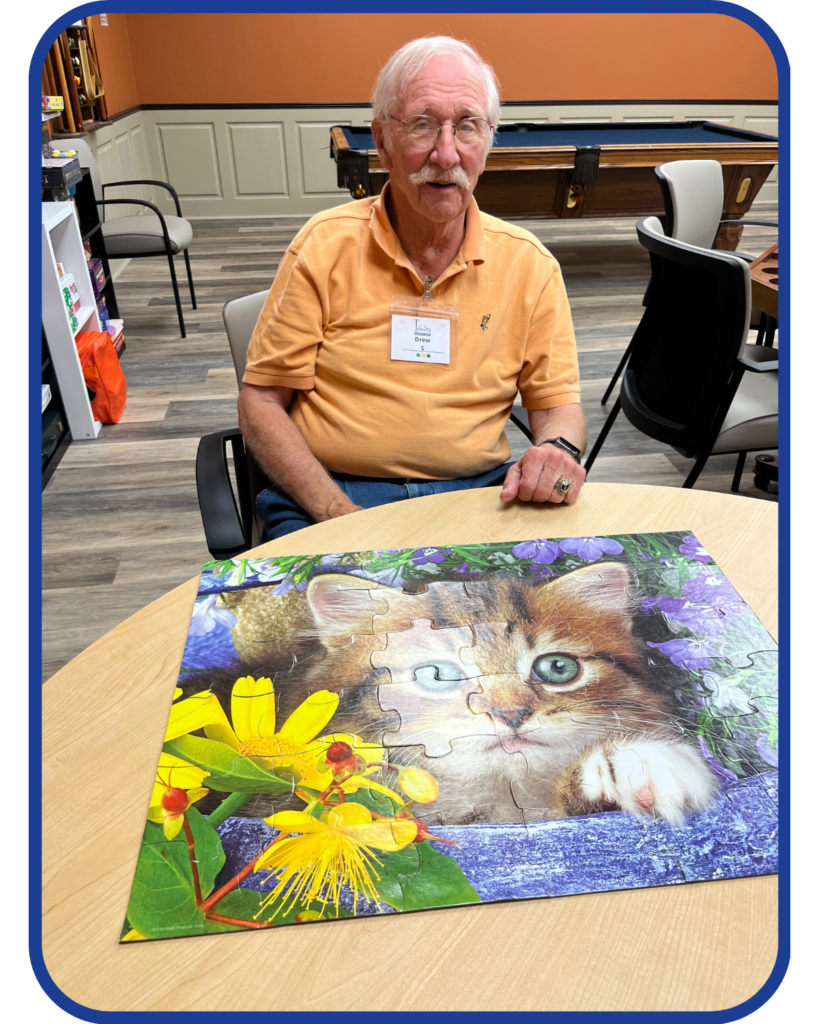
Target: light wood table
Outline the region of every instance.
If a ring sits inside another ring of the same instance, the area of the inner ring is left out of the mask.
[[[44,687],[44,958],[53,980],[68,997],[96,1010],[718,1010],[739,1004],[757,992],[772,971],[777,949],[777,880],[771,876],[383,916],[276,930],[118,945],[151,788],[197,588],[192,579],[122,623],[50,679]],[[686,529],[694,531],[768,629],[776,631],[776,508],[772,503],[702,491],[590,483],[575,506],[502,508],[497,488],[426,497],[369,510],[316,526],[257,549],[253,555],[295,554]]]

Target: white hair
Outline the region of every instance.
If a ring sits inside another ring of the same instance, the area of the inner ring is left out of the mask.
[[[447,36],[433,36],[416,39],[406,44],[392,55],[379,74],[372,96],[373,116],[382,123],[389,134],[390,116],[398,105],[402,94],[408,83],[434,58],[441,55],[456,55],[475,66],[481,74],[486,97],[487,119],[493,126],[497,126],[500,115],[500,99],[497,78],[491,66],[485,62],[470,44]],[[493,144],[491,133],[486,146],[487,153]]]

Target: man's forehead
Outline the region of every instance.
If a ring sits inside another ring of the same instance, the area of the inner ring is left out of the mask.
[[[445,107],[449,109],[454,108],[463,114],[484,116],[486,99],[484,82],[479,70],[474,64],[454,55],[442,55],[433,59],[416,75],[408,82],[398,98],[406,113],[424,113],[435,114],[436,110]]]

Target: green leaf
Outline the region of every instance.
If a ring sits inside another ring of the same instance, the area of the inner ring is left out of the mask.
[[[480,898],[467,879],[457,862],[435,850],[428,840],[416,845],[419,852],[419,867],[417,873],[405,878],[403,882],[403,902],[402,909],[406,911],[481,902]]]
[[[160,825],[148,821],[142,841],[127,913],[130,925],[147,938],[160,938],[201,933],[206,930],[204,913],[196,906],[192,869],[184,829],[174,840],[168,841]],[[216,877],[226,859],[219,837],[194,807],[185,812],[193,837],[202,895],[206,896],[212,891]]]
[[[268,793],[277,796],[290,795],[293,789],[293,780],[297,780],[297,773],[293,772],[291,778],[282,778],[257,764],[224,743],[189,735],[165,743],[163,751],[193,763],[212,774],[202,782],[206,787],[222,792]]]
[[[254,890],[238,888],[229,893],[212,908],[212,913],[250,922],[254,922],[254,915],[258,913],[261,908],[262,894]],[[203,931],[207,933],[213,933],[239,931],[245,930],[240,926],[212,920],[204,919]]]

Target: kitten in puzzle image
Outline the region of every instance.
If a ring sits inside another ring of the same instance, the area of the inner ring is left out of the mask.
[[[346,574],[330,573],[313,578],[304,592],[277,599],[267,587],[227,593],[224,601],[237,617],[232,640],[248,674],[269,663],[271,642],[279,653],[293,646],[295,668],[277,676],[276,689],[293,705],[322,688],[342,695],[332,729],[383,743],[393,764],[416,764],[432,772],[440,784],[439,800],[425,808],[446,824],[519,821],[524,810],[529,820],[583,815],[612,809],[657,816],[676,826],[714,801],[718,784],[675,712],[673,697],[652,673],[645,650],[633,633],[633,580],[626,566],[611,562],[591,565],[542,582],[496,576],[472,583],[430,582],[425,593],[413,594]]]

